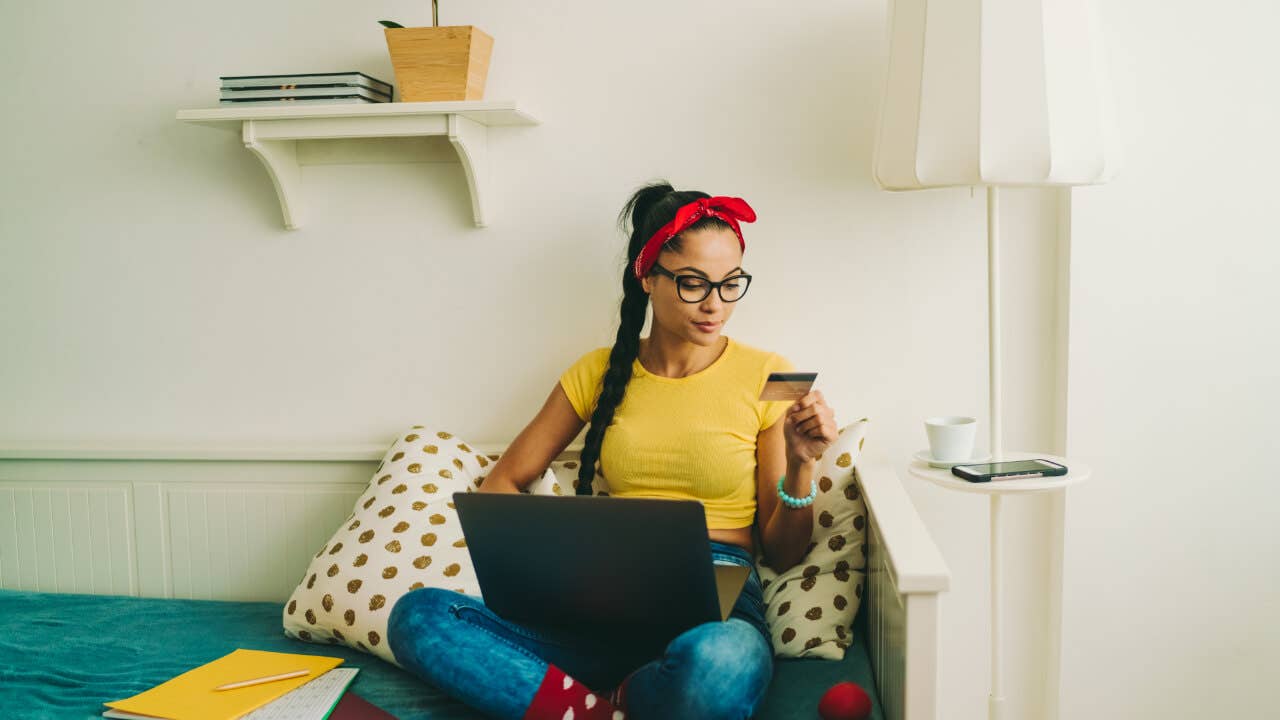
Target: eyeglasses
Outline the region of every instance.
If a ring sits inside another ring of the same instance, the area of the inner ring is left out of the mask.
[[[741,273],[717,282],[713,282],[702,276],[687,274],[676,275],[656,262],[652,268],[657,273],[674,279],[680,299],[687,303],[699,303],[706,299],[714,287],[723,302],[730,303],[740,300],[746,293],[752,278],[751,274]]]

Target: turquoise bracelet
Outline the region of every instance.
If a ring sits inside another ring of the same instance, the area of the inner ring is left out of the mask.
[[[811,505],[815,500],[817,493],[817,482],[811,480],[811,489],[808,495],[804,498],[796,498],[789,495],[783,490],[783,486],[785,479],[785,475],[778,480],[777,490],[779,497],[784,504],[791,508],[796,509]]]

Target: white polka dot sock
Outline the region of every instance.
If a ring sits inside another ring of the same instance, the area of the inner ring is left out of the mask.
[[[551,663],[522,720],[625,720],[625,715],[611,704],[606,696],[597,694],[568,675]]]

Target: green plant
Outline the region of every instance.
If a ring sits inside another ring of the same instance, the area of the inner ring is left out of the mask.
[[[433,27],[439,27],[438,16],[438,0],[432,0],[432,23]],[[380,20],[379,23],[385,27],[390,28],[403,28],[404,26],[396,22],[388,20]]]

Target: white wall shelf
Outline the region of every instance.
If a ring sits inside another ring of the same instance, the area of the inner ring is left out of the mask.
[[[378,103],[359,105],[320,105],[229,107],[177,111],[177,120],[242,132],[243,144],[261,160],[276,189],[286,228],[295,229],[302,225],[305,214],[302,198],[300,165],[306,164],[306,155],[299,154],[297,141],[320,140],[359,140],[375,138],[446,136],[457,153],[468,183],[475,225],[482,228],[486,223],[485,200],[489,193],[488,132],[490,127],[529,126],[539,124],[536,119],[510,101],[459,101],[451,102]]]

